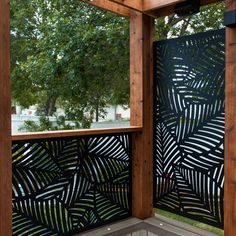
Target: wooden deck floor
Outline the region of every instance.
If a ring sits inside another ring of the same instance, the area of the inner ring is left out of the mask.
[[[180,222],[173,220],[167,218],[162,216],[153,217],[143,221],[136,218],[132,218],[113,224],[107,225],[103,227],[80,234],[76,234],[79,236],[104,236],[102,235],[111,236],[216,236],[215,234],[208,232]]]

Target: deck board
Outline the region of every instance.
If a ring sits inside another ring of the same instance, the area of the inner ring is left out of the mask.
[[[156,216],[143,221],[136,218],[130,218],[130,219],[107,225],[103,227],[80,234],[76,234],[79,236],[100,236],[104,235],[109,236],[217,236],[212,233],[192,226],[175,220],[169,219],[163,216]]]

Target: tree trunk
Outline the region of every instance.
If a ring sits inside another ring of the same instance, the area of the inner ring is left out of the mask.
[[[114,108],[114,119],[116,122],[117,118],[117,105],[115,105]]]
[[[182,25],[181,31],[180,32],[180,36],[184,35],[184,34],[188,27],[190,23],[190,21],[192,17],[191,16],[187,18],[186,18],[183,24]]]
[[[96,112],[95,117],[97,123],[99,120],[99,102],[97,102],[96,105]]]
[[[52,116],[56,109],[55,105],[56,103],[57,98],[51,95],[49,95],[46,102],[44,112],[45,112],[45,116]]]

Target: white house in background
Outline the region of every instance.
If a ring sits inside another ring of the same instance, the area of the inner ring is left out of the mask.
[[[107,113],[105,118],[103,119],[99,118],[99,122],[95,122],[91,124],[91,128],[99,128],[112,127],[127,126],[129,125],[130,113],[130,109],[125,109],[121,106],[110,106],[105,109]],[[12,112],[12,132],[13,134],[19,132],[18,130],[24,123],[24,121],[29,120],[36,122],[39,122],[39,116],[35,116],[37,108],[36,106],[32,106],[27,109],[23,109],[22,110],[20,106],[15,106]],[[59,115],[63,115],[63,111],[62,109],[58,109],[57,114]],[[50,117],[49,120],[56,123],[56,118],[54,117]]]
[[[107,113],[104,119],[99,118],[99,122],[104,121],[112,121],[129,120],[130,118],[130,109],[125,109],[121,106],[109,106],[111,107],[107,107],[105,110]]]

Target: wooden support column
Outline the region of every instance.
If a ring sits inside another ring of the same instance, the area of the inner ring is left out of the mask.
[[[12,229],[12,192],[11,151],[11,106],[10,83],[10,19],[9,0],[0,0],[0,236],[11,236],[12,234],[11,227]]]
[[[142,126],[142,132],[136,133],[133,137],[133,165],[132,172],[133,170],[132,185],[133,190],[132,193],[132,208],[133,216],[141,219],[145,219],[154,215],[153,206],[153,50],[154,28],[154,19],[151,17],[135,11],[131,11],[130,22],[130,96],[131,118],[131,126]]]
[[[226,84],[225,93],[225,117],[226,121],[225,126],[225,186],[224,209],[224,220],[225,236],[231,236],[236,235],[236,28],[232,28],[226,27],[226,76],[225,80]],[[231,0],[230,1],[226,1],[227,11],[234,10],[236,9],[236,0]]]

